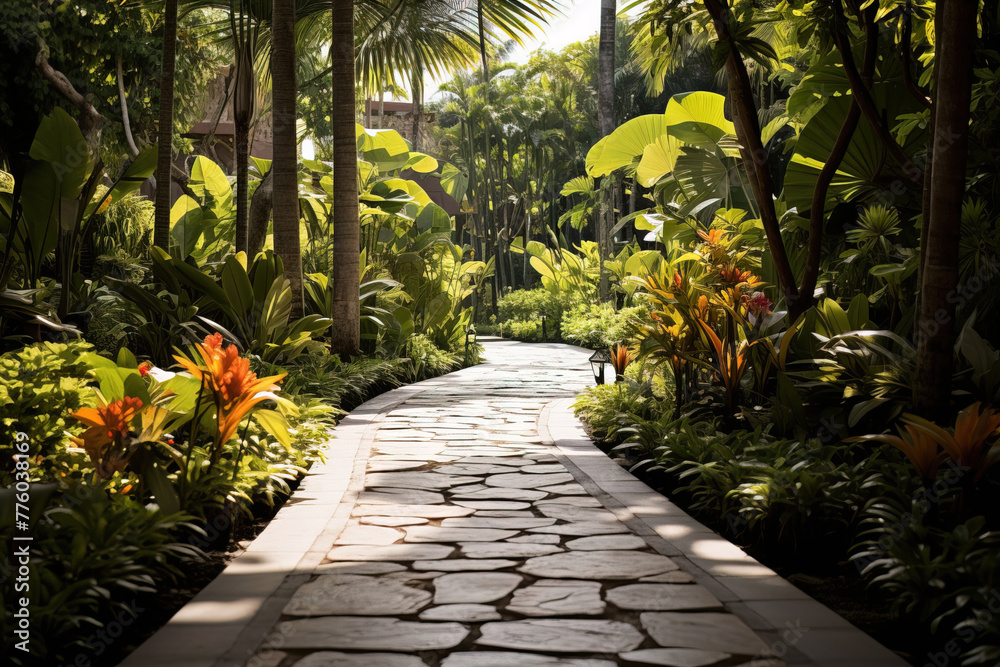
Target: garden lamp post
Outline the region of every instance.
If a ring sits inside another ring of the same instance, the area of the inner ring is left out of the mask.
[[[546,311],[542,311],[538,314],[541,320],[542,328],[542,339],[543,341],[547,340],[546,321],[549,315]]]
[[[588,360],[591,364],[596,384],[601,385],[605,384],[605,365],[611,362],[610,356],[607,349],[599,349],[594,352]]]
[[[471,346],[476,344],[477,337],[475,328],[470,325],[466,331],[465,342],[465,364],[468,365],[470,357],[470,352]]]

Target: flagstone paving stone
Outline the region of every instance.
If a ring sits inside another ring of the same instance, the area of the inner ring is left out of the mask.
[[[530,534],[506,539],[507,542],[529,544],[559,544],[562,538],[558,535],[544,534]]]
[[[637,648],[644,641],[644,636],[632,625],[624,622],[605,620],[555,619],[531,620],[486,623],[481,628],[481,635],[477,641],[479,645],[505,648],[554,652],[590,652],[601,653],[627,651]]]
[[[523,577],[517,574],[497,572],[476,572],[447,574],[436,579],[434,585],[434,604],[477,603],[493,602],[506,596],[522,582]]]
[[[496,542],[516,535],[519,531],[484,528],[469,528],[426,526],[414,526],[405,528],[406,533],[405,542],[457,542],[461,541],[476,542]]]
[[[370,525],[390,527],[395,527],[428,524],[428,518],[409,517],[375,516],[360,517],[360,523]]]
[[[671,667],[704,667],[718,663],[731,657],[729,653],[724,652],[677,648],[673,649],[659,648],[657,649],[642,649],[634,651],[620,653],[619,657],[629,662],[634,663]]]
[[[441,559],[446,558],[454,552],[454,547],[449,545],[433,544],[394,544],[385,546],[355,545],[335,546],[327,555],[328,560],[355,561],[408,561]]]
[[[446,604],[425,609],[419,615],[420,620],[429,621],[456,621],[466,623],[474,623],[501,619],[501,615],[493,606],[481,604]]]
[[[601,598],[601,586],[600,582],[564,580],[540,580],[525,588],[517,589],[506,610],[533,617],[567,615],[599,615],[605,611],[605,604]]]
[[[629,550],[642,549],[648,546],[645,540],[635,535],[604,535],[585,537],[569,540],[564,544],[568,549],[582,551],[613,550]]]
[[[416,561],[411,566],[416,570],[470,571],[486,571],[510,568],[519,565],[521,561],[505,559],[475,559],[453,558],[444,560]]]
[[[366,477],[366,487],[436,490],[479,482],[481,478],[465,475],[448,475],[424,471],[414,472],[381,472],[369,473]]]
[[[536,557],[526,561],[519,571],[538,577],[607,580],[634,579],[677,569],[677,565],[667,557],[661,555],[634,551],[599,551],[585,552],[577,551]]]
[[[762,585],[780,577],[712,576],[710,567],[729,567],[733,558],[766,570],[617,467],[587,441],[563,439],[551,446],[553,400],[567,416],[570,399],[589,382],[588,353],[555,344],[488,343],[489,363],[400,391],[403,398],[381,411],[361,408],[365,428],[350,488],[317,543],[317,564],[296,573],[311,572],[273,611],[277,623],[267,635],[273,657],[240,663],[277,667],[469,667],[623,667],[649,665],[676,667],[784,666],[768,658],[768,646],[783,629],[762,618],[750,627],[724,606],[739,605],[744,590],[752,603],[767,604],[775,619],[787,604],[812,602],[803,594],[789,598],[790,586]],[[805,666],[808,634],[791,664]],[[789,619],[816,612],[788,607]],[[698,549],[685,548],[695,530]],[[771,629],[766,642],[753,631]],[[687,556],[676,560],[654,550]],[[631,485],[618,495],[611,488]],[[174,667],[161,661],[152,667]]]
[[[722,609],[722,603],[701,585],[641,583],[637,584],[621,586],[608,591],[606,597],[607,601],[622,609],[660,611]]]
[[[615,667],[615,662],[601,659],[589,659],[567,658],[515,652],[484,651],[480,652],[461,652],[453,653],[444,660],[441,667]]]
[[[548,526],[555,523],[556,519],[541,517],[506,517],[485,517],[475,516],[473,517],[451,518],[441,521],[441,527],[485,528],[508,529],[524,529]]]
[[[568,523],[528,529],[529,532],[544,533],[573,536],[589,536],[607,534],[631,532],[628,527],[618,522],[590,521],[584,521],[580,522]]]
[[[456,499],[479,500],[516,500],[529,501],[542,499],[547,495],[546,492],[528,489],[508,488],[492,487],[468,493],[456,494],[451,497]]]
[[[279,642],[284,649],[333,649],[395,651],[403,652],[441,650],[452,648],[460,644],[470,633],[469,627],[455,622],[437,623],[411,622],[389,617],[326,616],[278,623],[272,643]]]
[[[404,615],[416,613],[431,601],[432,595],[424,590],[408,586],[403,582],[394,579],[370,577],[358,575],[341,575],[329,574],[304,585],[298,589],[284,609],[285,615],[308,616],[339,615],[371,615],[380,616],[396,614]]]
[[[524,510],[531,507],[530,502],[514,501],[492,500],[479,501],[471,500],[458,500],[452,499],[453,504],[466,508],[470,508],[476,510],[505,511],[509,510],[511,511]]]
[[[383,505],[361,505],[354,507],[353,516],[415,517],[434,519],[467,516],[473,514],[475,510],[449,505],[404,505],[387,504]]]
[[[377,665],[381,667],[426,667],[425,663],[419,658],[415,656],[387,653],[354,653],[350,654],[339,652],[322,651],[313,653],[294,663],[295,667],[373,667]]]
[[[640,615],[641,625],[659,645],[666,647],[684,647],[723,651],[739,654],[757,655],[768,649],[760,638],[735,615],[722,613],[645,612]]]
[[[506,542],[489,543],[481,542],[473,543],[460,543],[463,556],[471,558],[485,558],[489,559],[500,558],[527,558],[546,555],[564,551],[560,546],[545,544],[522,544]]]
[[[542,487],[567,483],[572,481],[573,477],[568,473],[542,474],[535,475],[518,472],[488,476],[485,481],[488,486],[508,488],[525,488],[536,489]]]

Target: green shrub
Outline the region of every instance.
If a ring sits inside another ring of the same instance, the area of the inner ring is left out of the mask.
[[[87,387],[90,382],[89,367],[80,360],[80,355],[93,347],[84,341],[67,343],[38,343],[0,356],[0,451],[4,461],[0,477],[3,486],[10,487],[13,482],[12,444],[18,431],[28,435],[29,455],[43,457],[38,465],[32,466],[32,479],[46,481],[68,474],[81,476],[78,466],[86,457],[67,451],[65,432],[82,430],[77,422],[69,417],[70,413],[92,402],[93,391]]]
[[[100,255],[111,255],[127,257],[145,257],[152,243],[152,235],[155,207],[153,202],[138,194],[132,193],[112,202],[104,214],[93,237],[95,254]],[[101,188],[97,196],[101,196],[106,192],[106,188]]]
[[[430,339],[420,333],[411,337],[408,342],[407,359],[403,368],[407,382],[414,382],[426,378],[438,376],[456,370],[461,364],[461,360],[455,356],[436,347]]]
[[[147,269],[136,258],[118,253],[103,254],[95,258],[92,276],[95,280],[100,278],[109,277],[136,285],[141,284],[148,274]]]
[[[522,341],[533,342],[542,342],[542,330],[540,322],[536,321],[526,321],[512,320],[503,323],[501,329],[507,337]],[[555,337],[546,325],[546,333],[551,337]]]
[[[104,487],[75,484],[53,497],[32,530],[30,568],[31,658],[39,664],[77,664],[76,655],[93,657],[100,647],[95,633],[118,618],[131,619],[139,606],[140,596],[183,578],[182,561],[200,556],[198,549],[178,541],[183,531],[191,528],[184,515],[165,516],[119,494],[110,495]],[[12,600],[4,600],[0,625],[5,636],[12,639],[16,621],[13,616],[17,607]],[[14,572],[18,566],[6,548],[0,556],[0,568],[4,572]],[[0,536],[4,543],[12,543],[13,524],[0,528]],[[12,587],[3,586],[0,600],[13,592]]]
[[[523,321],[540,321],[540,313],[544,312],[548,314],[547,326],[560,321],[564,311],[573,304],[568,296],[554,294],[542,288],[536,288],[529,290],[515,290],[504,296],[498,301],[497,306],[499,320],[503,322],[512,320]]]
[[[562,338],[568,342],[592,349],[609,348],[617,343],[627,342],[630,337],[629,321],[641,317],[647,310],[642,307],[629,307],[615,311],[612,304],[581,304],[574,306],[563,315],[561,328]]]
[[[852,558],[858,567],[893,603],[895,611],[929,624],[932,629],[943,628],[944,636],[962,638],[962,664],[997,664],[1000,657],[1000,614],[995,613],[998,601],[997,578],[1000,571],[1000,533],[987,530],[985,517],[977,516],[949,528],[937,527],[935,517],[927,512],[929,498],[919,494],[904,504],[881,498],[869,507],[865,522],[869,527],[857,553]]]
[[[660,403],[653,397],[648,384],[639,384],[630,380],[591,387],[578,396],[573,406],[576,416],[586,422],[595,438],[600,441],[619,443],[624,439],[624,435],[619,431],[624,424],[642,418],[655,418],[662,410]]]

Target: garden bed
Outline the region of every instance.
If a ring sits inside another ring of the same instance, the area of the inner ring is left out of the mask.
[[[765,544],[739,545],[749,555],[778,574],[917,667],[924,667],[926,656],[934,652],[934,641],[926,634],[915,636],[912,623],[893,614],[892,601],[871,586],[851,563],[809,560],[774,552]],[[726,522],[708,513],[692,511],[685,498],[676,493],[664,474],[636,469],[642,459],[628,449],[616,448],[617,443],[605,441],[584,419],[584,427],[590,437],[608,457],[650,487],[690,513],[703,523],[723,536],[728,532]]]

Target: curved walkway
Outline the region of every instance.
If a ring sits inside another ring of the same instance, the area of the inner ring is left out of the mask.
[[[226,571],[126,660],[123,665],[203,667],[450,667],[670,665],[676,667],[805,665],[883,667],[906,664],[873,640],[702,525],[611,461],[586,438],[570,409],[574,395],[590,382],[588,351],[564,345],[488,341],[485,364],[390,392],[358,408],[337,428],[326,465],[316,467],[272,523]]]

